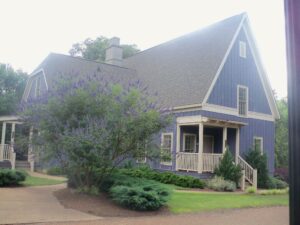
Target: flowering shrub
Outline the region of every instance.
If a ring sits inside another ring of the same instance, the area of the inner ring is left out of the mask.
[[[54,85],[53,89],[44,95],[37,99],[29,101],[23,108],[24,120],[31,126],[35,127],[34,138],[35,145],[42,147],[46,153],[60,162],[75,183],[80,186],[92,186],[94,181],[94,174],[98,172],[97,178],[101,179],[109,173],[124,160],[129,157],[136,158],[146,154],[150,158],[159,155],[159,150],[156,146],[152,144],[152,137],[168,124],[168,115],[159,109],[153,101],[147,95],[146,90],[138,81],[131,83],[125,88],[119,84],[102,80],[98,80],[97,77],[87,77],[87,79],[74,82],[70,79],[61,80]],[[149,151],[145,149],[146,143]]]

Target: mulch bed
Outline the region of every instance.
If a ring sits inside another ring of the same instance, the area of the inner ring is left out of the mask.
[[[62,189],[54,192],[55,196],[64,207],[74,209],[83,212],[92,214],[97,216],[106,217],[128,217],[147,216],[162,215],[171,214],[167,208],[168,207],[164,207],[158,211],[150,212],[142,212],[130,210],[122,207],[116,204],[110,199],[109,199],[107,195],[102,193],[98,196],[94,196],[80,193],[76,193],[73,189],[65,188],[67,189]]]

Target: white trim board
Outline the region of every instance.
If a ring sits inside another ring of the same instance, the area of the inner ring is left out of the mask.
[[[218,69],[216,74],[204,98],[202,103],[203,105],[207,104],[208,99],[222,70],[231,50],[241,30],[245,31],[246,36],[249,46],[249,47],[254,59],[263,87],[272,113],[273,119],[277,119],[280,118],[276,103],[274,96],[272,92],[271,86],[268,78],[263,67],[258,51],[256,47],[256,43],[254,37],[250,28],[248,16],[245,13],[239,25],[227,50],[220,66]],[[246,24],[245,26],[245,22],[246,20]]]
[[[40,69],[31,74],[27,81],[25,89],[22,97],[22,101],[27,101],[32,87],[33,81],[35,80],[35,76],[41,73],[44,78],[45,83],[46,87],[46,91],[48,91],[48,84],[46,78],[45,73],[43,68]]]
[[[247,17],[245,13],[234,35],[226,52],[220,65],[208,90],[203,100],[202,104],[208,103],[207,102],[207,101],[214,87],[217,80],[218,79],[228,57],[238,36],[243,24],[246,17]]]

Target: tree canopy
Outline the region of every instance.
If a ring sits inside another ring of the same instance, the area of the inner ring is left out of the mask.
[[[277,104],[280,115],[280,120],[279,118],[276,122],[276,130],[275,149],[275,163],[277,168],[280,167],[287,167],[288,165],[288,104],[286,99],[280,99],[282,100],[277,100]]]
[[[103,36],[100,36],[95,39],[88,38],[82,42],[80,42],[73,44],[71,50],[70,48],[69,53],[72,57],[73,56],[81,57],[85,59],[98,61],[100,62],[104,62],[105,60],[105,51],[108,46],[108,41],[109,39]],[[123,58],[126,58],[131,56],[140,51],[135,44],[124,44],[120,46],[123,48]]]
[[[23,94],[27,78],[28,78],[27,74],[21,71],[20,70],[16,71],[10,66],[5,64],[0,64],[0,115],[8,115],[16,111],[18,104],[19,104]]]

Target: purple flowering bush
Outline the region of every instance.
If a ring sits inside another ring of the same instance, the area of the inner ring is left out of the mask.
[[[90,187],[99,183],[104,177],[108,175],[125,160],[129,158],[140,158],[145,156],[154,158],[159,156],[159,148],[153,144],[153,138],[159,131],[167,126],[170,120],[169,113],[159,109],[140,82],[133,82],[125,86],[119,84],[98,79],[94,77],[74,82],[72,79],[58,80],[48,92],[36,99],[32,99],[22,106],[24,119],[28,125],[34,127],[34,143],[42,149],[44,154],[49,158],[56,159],[68,171],[69,179],[73,181],[73,186],[85,186]]]

